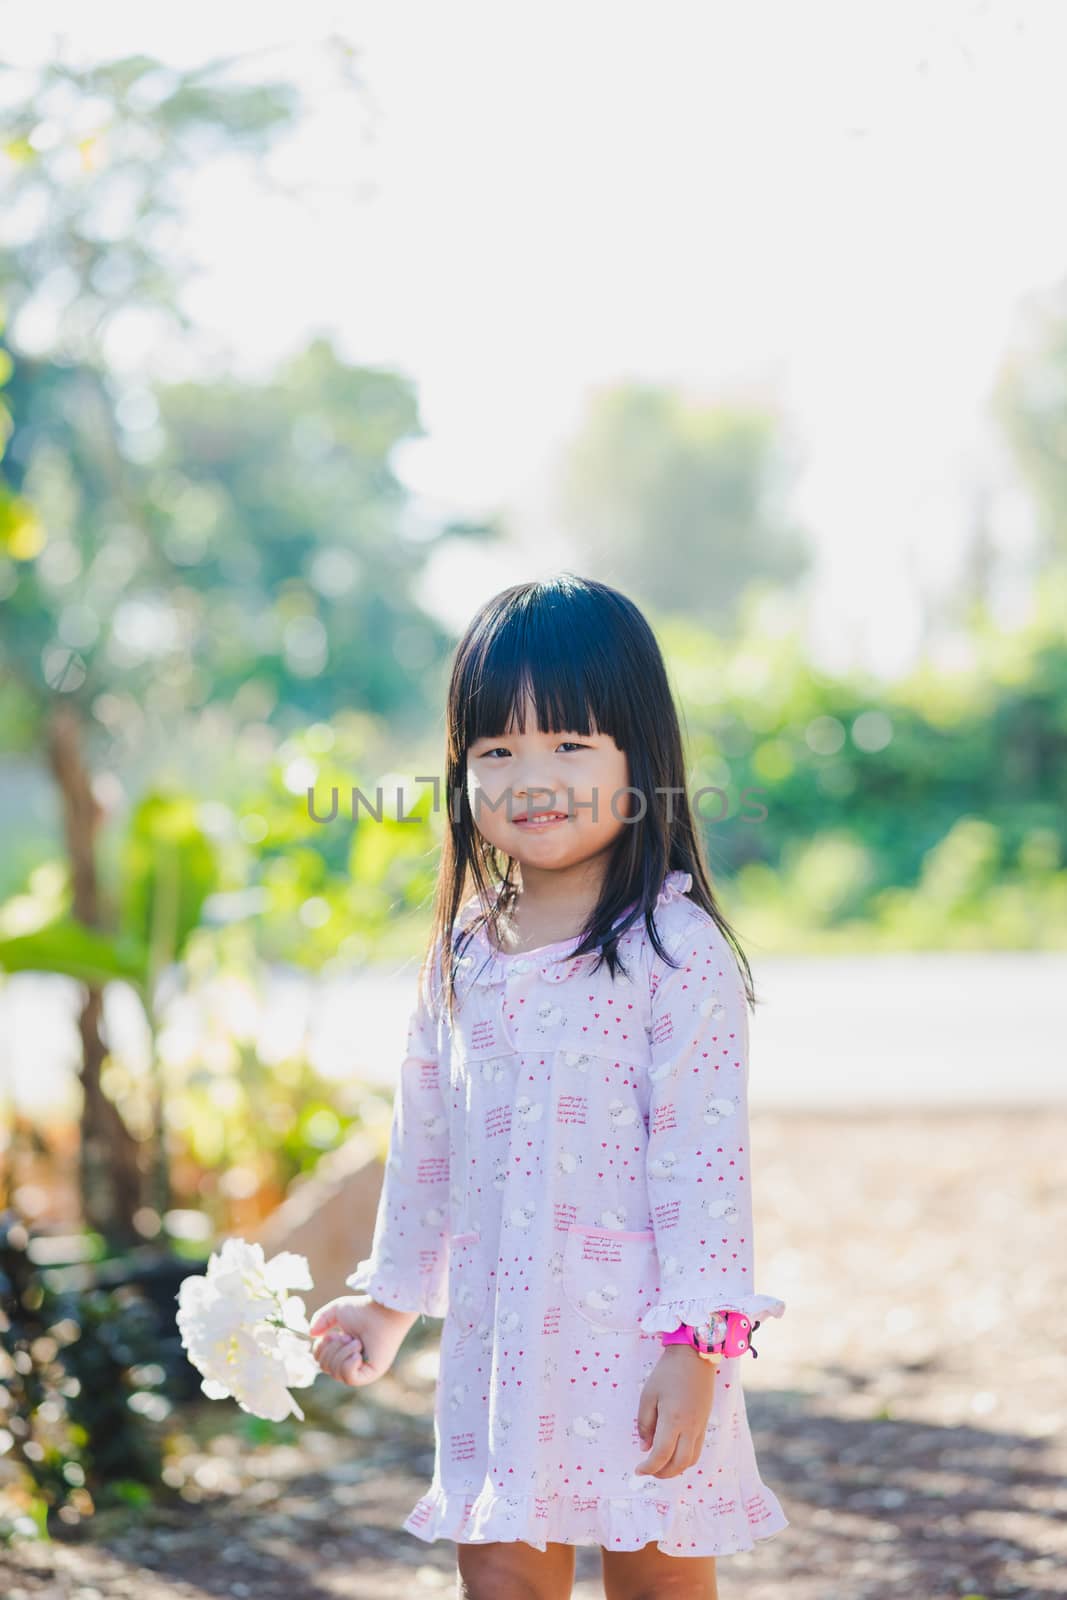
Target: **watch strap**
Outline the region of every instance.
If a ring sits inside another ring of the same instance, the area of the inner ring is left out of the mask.
[[[714,1359],[738,1357],[750,1351],[754,1359],[758,1354],[751,1340],[752,1331],[759,1327],[759,1320],[754,1323],[742,1313],[734,1311],[714,1311],[699,1325],[680,1324],[672,1333],[661,1333],[662,1344],[681,1343],[689,1344],[701,1355]]]

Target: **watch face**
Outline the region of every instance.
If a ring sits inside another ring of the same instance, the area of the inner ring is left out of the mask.
[[[714,1345],[724,1343],[727,1330],[727,1322],[725,1316],[721,1313],[712,1313],[698,1326],[697,1335],[702,1349],[711,1350]]]

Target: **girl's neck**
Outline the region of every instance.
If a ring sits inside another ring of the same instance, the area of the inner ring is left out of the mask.
[[[528,883],[519,885],[510,909],[501,920],[499,941],[493,941],[502,953],[517,955],[576,939],[582,931],[599,898],[602,878],[591,881],[588,873],[572,883],[561,882],[563,874],[539,873]]]
[[[511,912],[502,916],[498,940],[493,941],[501,952],[507,954],[520,954],[570,940],[580,933],[584,924],[584,918],[575,912],[567,913],[562,909],[549,908],[534,915],[516,905]]]

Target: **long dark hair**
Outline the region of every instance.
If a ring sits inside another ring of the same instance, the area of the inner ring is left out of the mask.
[[[430,951],[441,951],[439,974],[450,1022],[455,1014],[457,963],[478,929],[488,927],[497,944],[502,917],[514,902],[516,860],[489,843],[476,827],[467,793],[467,751],[477,738],[501,734],[512,722],[524,733],[525,700],[532,697],[541,729],[608,734],[628,756],[631,788],[646,800],[644,815],[625,824],[615,844],[599,898],[573,954],[599,951],[614,978],[620,965],[617,942],[632,925],[643,918],[654,950],[670,965],[675,965],[661,944],[652,911],[667,874],[677,869],[692,874],[688,896],[714,919],[736,955],[749,1007],[756,1005],[752,976],[741,944],[719,908],[689,804],[680,725],[660,648],[645,617],[632,601],[604,583],[565,572],[553,578],[510,586],[482,605],[456,647],[447,699],[445,771],[446,829],[433,906]],[[481,907],[462,934],[454,934],[458,912],[474,892]]]

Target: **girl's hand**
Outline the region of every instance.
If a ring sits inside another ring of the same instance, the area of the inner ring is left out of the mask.
[[[383,1376],[390,1368],[406,1334],[416,1319],[416,1313],[401,1312],[381,1305],[367,1295],[337,1297],[318,1308],[308,1321],[312,1337],[312,1354],[324,1372],[350,1387],[364,1386]]]
[[[642,1445],[651,1452],[635,1467],[635,1472],[666,1478],[677,1476],[695,1464],[701,1455],[715,1392],[716,1367],[683,1345],[665,1346],[662,1356],[644,1386],[640,1397],[637,1421]]]

